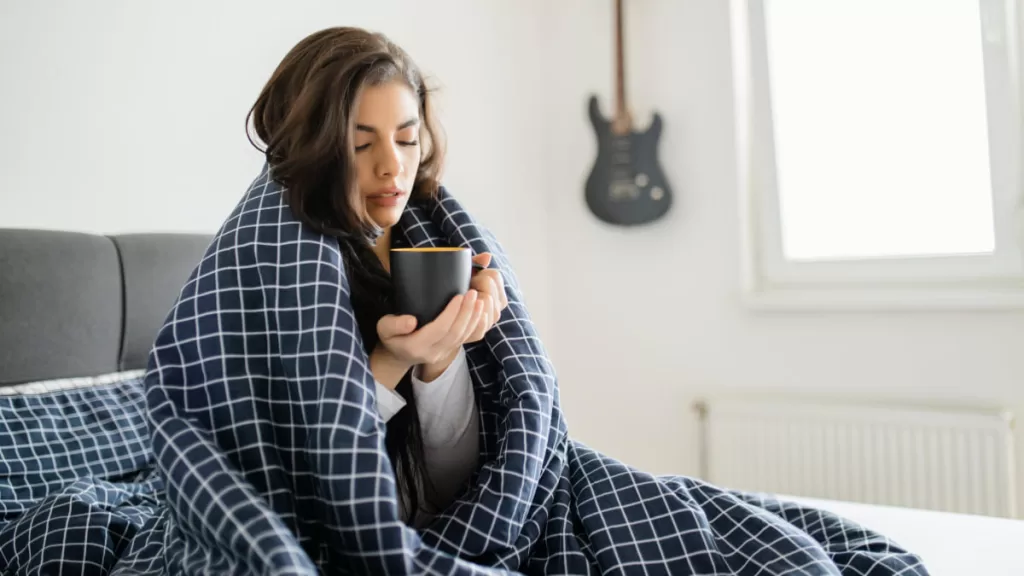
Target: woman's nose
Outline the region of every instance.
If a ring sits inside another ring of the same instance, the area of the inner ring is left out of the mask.
[[[399,176],[403,168],[399,152],[395,145],[387,146],[377,147],[382,150],[377,160],[377,173],[379,178],[395,177]]]

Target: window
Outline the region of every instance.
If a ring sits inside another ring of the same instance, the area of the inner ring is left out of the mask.
[[[755,303],[804,307],[1024,307],[1024,211],[1020,174],[1019,54],[1014,0],[734,0],[734,53],[744,217],[747,292]]]

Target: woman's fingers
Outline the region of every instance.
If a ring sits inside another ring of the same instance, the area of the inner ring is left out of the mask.
[[[479,304],[480,310],[475,322],[465,338],[465,342],[470,343],[477,342],[483,338],[488,328],[487,323],[489,314],[482,302]]]
[[[505,290],[504,279],[502,275],[499,271],[496,271],[495,280],[497,287],[497,293],[500,299],[500,309],[503,310],[508,306],[508,300],[507,295]]]
[[[487,276],[494,284],[495,288],[493,293],[495,297],[499,312],[505,308],[508,304],[507,296],[505,292],[504,280],[500,270],[490,269],[486,271]]]
[[[496,290],[492,293],[497,301],[500,303],[499,312],[508,306],[508,300],[504,288],[504,280],[499,270],[489,268],[484,270],[479,271],[474,274],[474,280],[478,277],[488,277],[495,283]],[[493,258],[490,253],[485,252],[473,256],[473,262],[485,268],[489,266]]]
[[[481,298],[484,302],[485,312],[481,319],[481,323],[485,330],[490,328],[496,320],[496,312],[494,306],[494,297],[490,294],[486,294]]]
[[[472,286],[481,292],[489,295],[492,309],[491,318],[496,322],[507,302],[503,289],[504,285],[499,271],[491,269],[476,272],[472,281]]]
[[[480,301],[478,292],[474,290],[470,290],[465,298],[457,320],[453,323],[448,335],[448,342],[452,346],[456,346],[462,343],[462,337],[471,326],[471,322],[478,309]]]
[[[474,255],[472,258],[473,263],[477,264],[485,268],[489,266],[492,259],[492,255],[490,253],[484,252]]]
[[[435,354],[444,354],[449,352],[456,347],[462,344],[462,337],[466,330],[474,313],[475,308],[478,301],[479,293],[474,290],[470,290],[463,299],[458,314],[442,338],[441,338],[434,344],[432,352]]]
[[[481,300],[482,309],[474,328],[473,333],[468,337],[467,341],[475,342],[481,340],[492,325],[495,319],[491,296],[489,295],[482,295]]]
[[[486,310],[484,302],[478,300],[475,305],[473,315],[467,325],[460,339],[460,343],[473,342],[480,338],[476,336],[480,329],[481,322]]]
[[[424,352],[428,351],[433,348],[446,337],[462,310],[466,295],[456,295],[449,302],[443,311],[433,320],[425,325],[419,330],[410,336],[410,345]]]
[[[503,307],[501,303],[501,295],[503,292],[496,277],[498,276],[496,270],[494,275],[490,275],[488,279],[492,286],[491,298],[491,302],[494,312],[492,323],[496,322],[500,317]]]
[[[377,325],[377,330],[379,338],[383,340],[388,340],[395,337],[412,333],[415,330],[417,322],[415,317],[410,315],[394,316],[396,315],[385,315],[380,318]]]

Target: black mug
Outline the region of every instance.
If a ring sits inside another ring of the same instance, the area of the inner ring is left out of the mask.
[[[436,318],[456,295],[465,294],[469,288],[473,271],[472,254],[470,249],[462,247],[425,247],[421,248],[398,248],[390,250],[390,264],[396,315],[413,315],[417,321],[417,330]]]

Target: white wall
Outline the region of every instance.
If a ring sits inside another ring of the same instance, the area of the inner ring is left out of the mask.
[[[446,184],[484,223],[494,229],[513,258],[537,320],[546,336],[551,329],[546,301],[546,252],[542,236],[529,233],[523,224],[534,213],[542,169],[540,126],[535,117],[545,95],[536,90],[542,70],[540,46],[520,39],[537,34],[539,1],[487,3],[464,0],[420,1],[308,0],[290,2],[177,0],[172,2],[42,0],[29,2],[0,2],[0,167],[5,179],[0,191],[0,227],[37,227],[111,233],[142,230],[214,232],[257,174],[263,160],[245,139],[245,116],[274,67],[297,40],[318,29],[338,25],[355,25],[383,31],[404,46],[441,88],[442,119],[451,144]]]
[[[720,0],[651,0],[627,3],[627,73],[635,120],[645,126],[652,108],[661,111],[666,124],[660,159],[676,192],[677,205],[669,217],[653,226],[629,232],[605,228],[586,213],[581,189],[596,150],[585,114],[585,93],[598,90],[609,112],[612,82],[611,9],[596,9],[592,0],[563,0],[549,5],[547,26],[559,31],[575,27],[580,33],[553,35],[552,54],[573,65],[552,70],[548,106],[552,111],[551,147],[559,161],[549,172],[552,193],[548,199],[557,232],[552,241],[552,307],[560,335],[555,358],[560,372],[562,395],[575,436],[642,468],[665,472],[695,472],[697,464],[691,445],[694,431],[688,403],[703,391],[784,390],[818,395],[991,402],[1024,408],[1024,315],[1008,313],[832,314],[754,314],[739,304],[740,260],[736,166],[733,132],[728,1]]]

